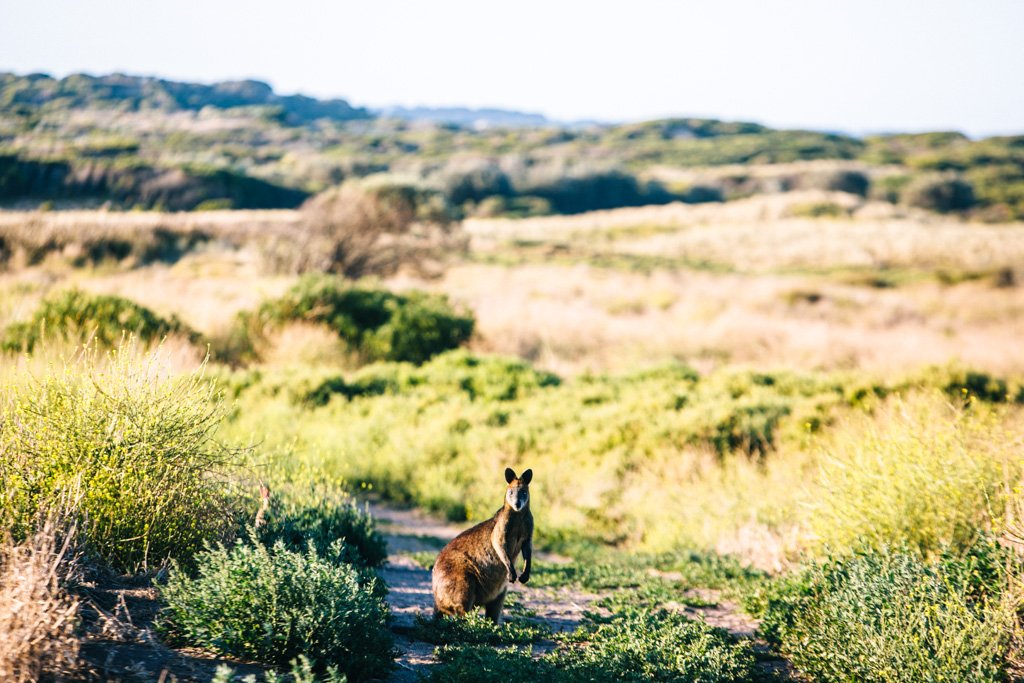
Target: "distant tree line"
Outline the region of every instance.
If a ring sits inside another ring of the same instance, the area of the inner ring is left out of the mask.
[[[1024,220],[1024,135],[973,140],[955,131],[858,137],[817,131],[772,129],[757,123],[683,117],[616,125],[475,127],[469,124],[375,116],[344,101],[278,95],[265,83],[252,80],[211,84],[196,84],[117,74],[105,76],[73,75],[59,80],[43,74],[0,74],[0,201],[7,205],[62,200],[67,204],[105,202],[121,208],[174,209],[294,207],[309,196],[352,179],[377,174],[439,192],[458,214],[515,216],[564,213],[671,202],[727,201],[760,193],[812,188],[838,191],[991,221]],[[856,168],[832,172],[799,169],[783,173],[718,172],[690,185],[661,181],[654,169],[759,165],[839,159]],[[192,117],[165,118],[175,112],[192,112]]]
[[[110,201],[125,207],[179,211],[202,209],[252,209],[295,208],[310,195],[303,190],[281,186],[226,169],[192,166],[162,169],[142,164],[121,164],[109,162],[23,159],[18,155],[0,154],[0,200],[34,199],[51,201],[64,199]]]
[[[321,100],[300,95],[278,96],[267,83],[254,80],[233,81],[210,84],[186,83],[155,78],[114,74],[103,76],[76,74],[57,80],[46,74],[18,75],[0,72],[0,112],[26,113],[38,110],[47,112],[88,108],[114,108],[128,110],[156,110],[165,111],[198,110],[208,107],[227,109],[243,107],[268,107],[271,114],[290,124],[302,124],[325,118],[340,121],[370,118],[367,109],[351,106],[347,101],[340,99]]]

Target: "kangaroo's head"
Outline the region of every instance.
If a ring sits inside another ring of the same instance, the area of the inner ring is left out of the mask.
[[[523,472],[521,476],[517,476],[514,470],[508,467],[505,471],[505,477],[508,484],[505,497],[505,502],[513,511],[517,512],[521,511],[527,507],[529,503],[529,485],[532,478],[532,470],[528,469]]]

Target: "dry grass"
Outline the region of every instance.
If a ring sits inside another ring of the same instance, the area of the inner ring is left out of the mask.
[[[293,259],[293,235],[299,220],[295,211],[230,211],[178,213],[85,211],[32,212],[0,211],[0,264],[17,269],[51,260],[96,264],[106,261],[127,261],[130,266],[170,257],[178,250],[211,244],[236,250],[247,249],[257,251],[268,266],[286,270]]]
[[[923,282],[892,289],[879,289],[842,283],[818,276],[717,274],[697,271],[656,271],[649,274],[610,271],[601,268],[536,264],[512,267],[477,265],[455,267],[438,283],[395,280],[397,286],[436,287],[473,309],[478,317],[479,349],[524,357],[560,373],[627,369],[673,357],[707,370],[727,362],[800,368],[857,369],[892,372],[956,360],[997,373],[1024,372],[1024,348],[1017,342],[1024,334],[1024,288],[997,289],[978,281],[948,287],[935,282]]]
[[[336,333],[324,326],[307,323],[290,323],[268,333],[265,348],[257,349],[262,365],[272,367],[292,367],[302,365],[321,367],[328,366],[350,366],[357,365],[357,360]]]
[[[39,265],[56,272],[83,267],[125,270],[153,264],[173,264],[190,255],[214,254],[213,263],[223,262],[226,255],[236,266],[263,274],[293,274],[326,269],[352,271],[355,251],[364,259],[356,270],[363,273],[392,272],[399,266],[415,268],[425,273],[437,269],[448,254],[459,252],[464,244],[461,236],[433,223],[409,222],[398,235],[394,225],[375,231],[379,225],[394,221],[385,211],[370,211],[353,197],[348,196],[332,210],[346,209],[350,222],[361,221],[375,230],[358,225],[348,232],[356,237],[341,244],[337,233],[325,240],[323,216],[315,211],[261,210],[165,213],[155,212],[65,211],[0,211],[0,270],[16,271]]]
[[[8,540],[0,550],[0,680],[15,683],[32,683],[43,679],[60,680],[72,675],[79,667],[79,640],[75,633],[78,621],[79,601],[64,590],[61,583],[73,564],[70,548],[75,534],[55,520],[43,525],[35,535],[24,543],[16,545]]]
[[[527,240],[549,243],[576,242],[611,253],[679,259],[684,262],[713,264],[721,268],[753,273],[801,270],[826,273],[831,270],[867,268],[988,271],[1006,267],[1018,267],[1024,257],[1024,224],[987,225],[971,223],[864,199],[839,192],[805,191],[763,196],[721,204],[673,204],[520,220],[478,218],[465,223],[476,251],[506,251],[511,240]],[[824,202],[834,203],[852,212],[852,218],[814,219],[791,217],[795,207]],[[597,241],[617,232],[618,239],[598,245]]]
[[[1024,282],[1024,224],[971,224],[837,193],[793,192],[719,204],[654,206],[570,216],[512,220],[469,220],[464,226],[473,243],[470,261],[452,266],[440,280],[406,275],[389,279],[390,285],[442,291],[473,309],[479,319],[477,349],[518,355],[561,373],[626,369],[675,357],[707,370],[724,362],[807,368],[837,368],[892,372],[955,360],[995,373],[1024,373],[1024,286],[997,286],[999,269],[1008,269]],[[252,250],[238,249],[227,239],[186,255],[174,265],[158,264],[132,270],[74,269],[48,264],[0,275],[0,324],[26,318],[47,290],[68,285],[129,297],[165,316],[173,313],[206,335],[222,335],[237,311],[255,308],[262,299],[278,296],[295,280],[292,276],[268,275],[262,258]],[[49,214],[0,214],[0,228],[34,216],[52,231],[150,230],[160,225],[225,234],[286,234],[296,219],[294,212],[213,212],[206,214],[53,213]],[[314,336],[293,329],[277,341],[276,358],[311,356],[333,363],[338,358]],[[788,217],[795,205],[825,200],[838,202],[852,211],[850,219],[809,219]],[[642,269],[629,261],[598,267],[593,254],[654,260]],[[523,248],[523,239],[540,246]]]
[[[997,285],[1000,270],[1018,273],[1024,258],[1024,223],[995,226],[969,223],[871,202],[847,194],[813,191],[761,196],[725,204],[656,206],[522,220],[467,220],[475,257],[509,265],[465,265],[451,269],[439,287],[477,312],[482,349],[523,356],[561,372],[619,369],[671,357],[705,368],[725,362],[808,368],[857,368],[889,372],[956,360],[997,373],[1024,372],[1024,349],[1017,341],[1024,333],[1024,287]],[[833,201],[851,210],[849,219],[790,218],[793,207],[813,201]],[[642,259],[607,267],[608,257]],[[401,285],[431,286],[427,283],[397,281]]]

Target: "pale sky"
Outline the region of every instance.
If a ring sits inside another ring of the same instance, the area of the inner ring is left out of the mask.
[[[860,132],[906,130],[959,129],[974,135],[1024,132],[1024,0],[710,0],[703,2],[656,0],[601,1],[369,0],[362,2],[227,0],[0,0],[0,70],[54,74],[122,72],[201,82],[245,78],[265,79],[279,92],[343,97],[358,105],[492,106],[539,112],[558,119],[641,120],[673,114],[759,121],[770,125]]]

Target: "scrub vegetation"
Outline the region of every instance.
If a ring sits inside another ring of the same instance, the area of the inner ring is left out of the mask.
[[[147,679],[320,682],[385,680],[488,681],[1012,681],[1024,676],[1024,383],[1021,196],[1020,139],[971,140],[955,133],[855,137],[694,118],[569,129],[543,125],[483,129],[376,117],[347,103],[278,96],[257,82],[201,86],[127,77],[0,76],[0,198],[21,210],[0,212],[0,675],[5,681]],[[397,517],[460,530],[494,514],[504,468],[530,468],[536,551],[530,582],[511,588],[504,625],[479,618],[433,620],[425,574],[444,540],[401,530]],[[224,208],[301,205],[301,210],[228,212]],[[125,208],[199,210],[189,213],[121,212]],[[105,211],[60,211],[102,203]]]
[[[172,210],[295,208],[312,194],[347,180],[376,175],[434,190],[459,214],[484,216],[560,214],[674,202],[719,202],[765,192],[814,189],[841,191],[921,208],[999,222],[1024,218],[1024,142],[1019,135],[972,140],[957,131],[860,137],[803,130],[777,130],[756,123],[682,118],[613,125],[569,126],[524,118],[522,124],[477,128],[463,121],[410,120],[372,115],[343,101],[278,95],[260,81],[195,84],[121,75],[100,76],[74,75],[58,80],[43,74],[0,74],[0,201],[20,203],[111,204],[118,207]],[[824,160],[855,164],[839,171],[802,170],[759,176],[749,169]],[[661,176],[664,169],[711,169],[679,181]]]

